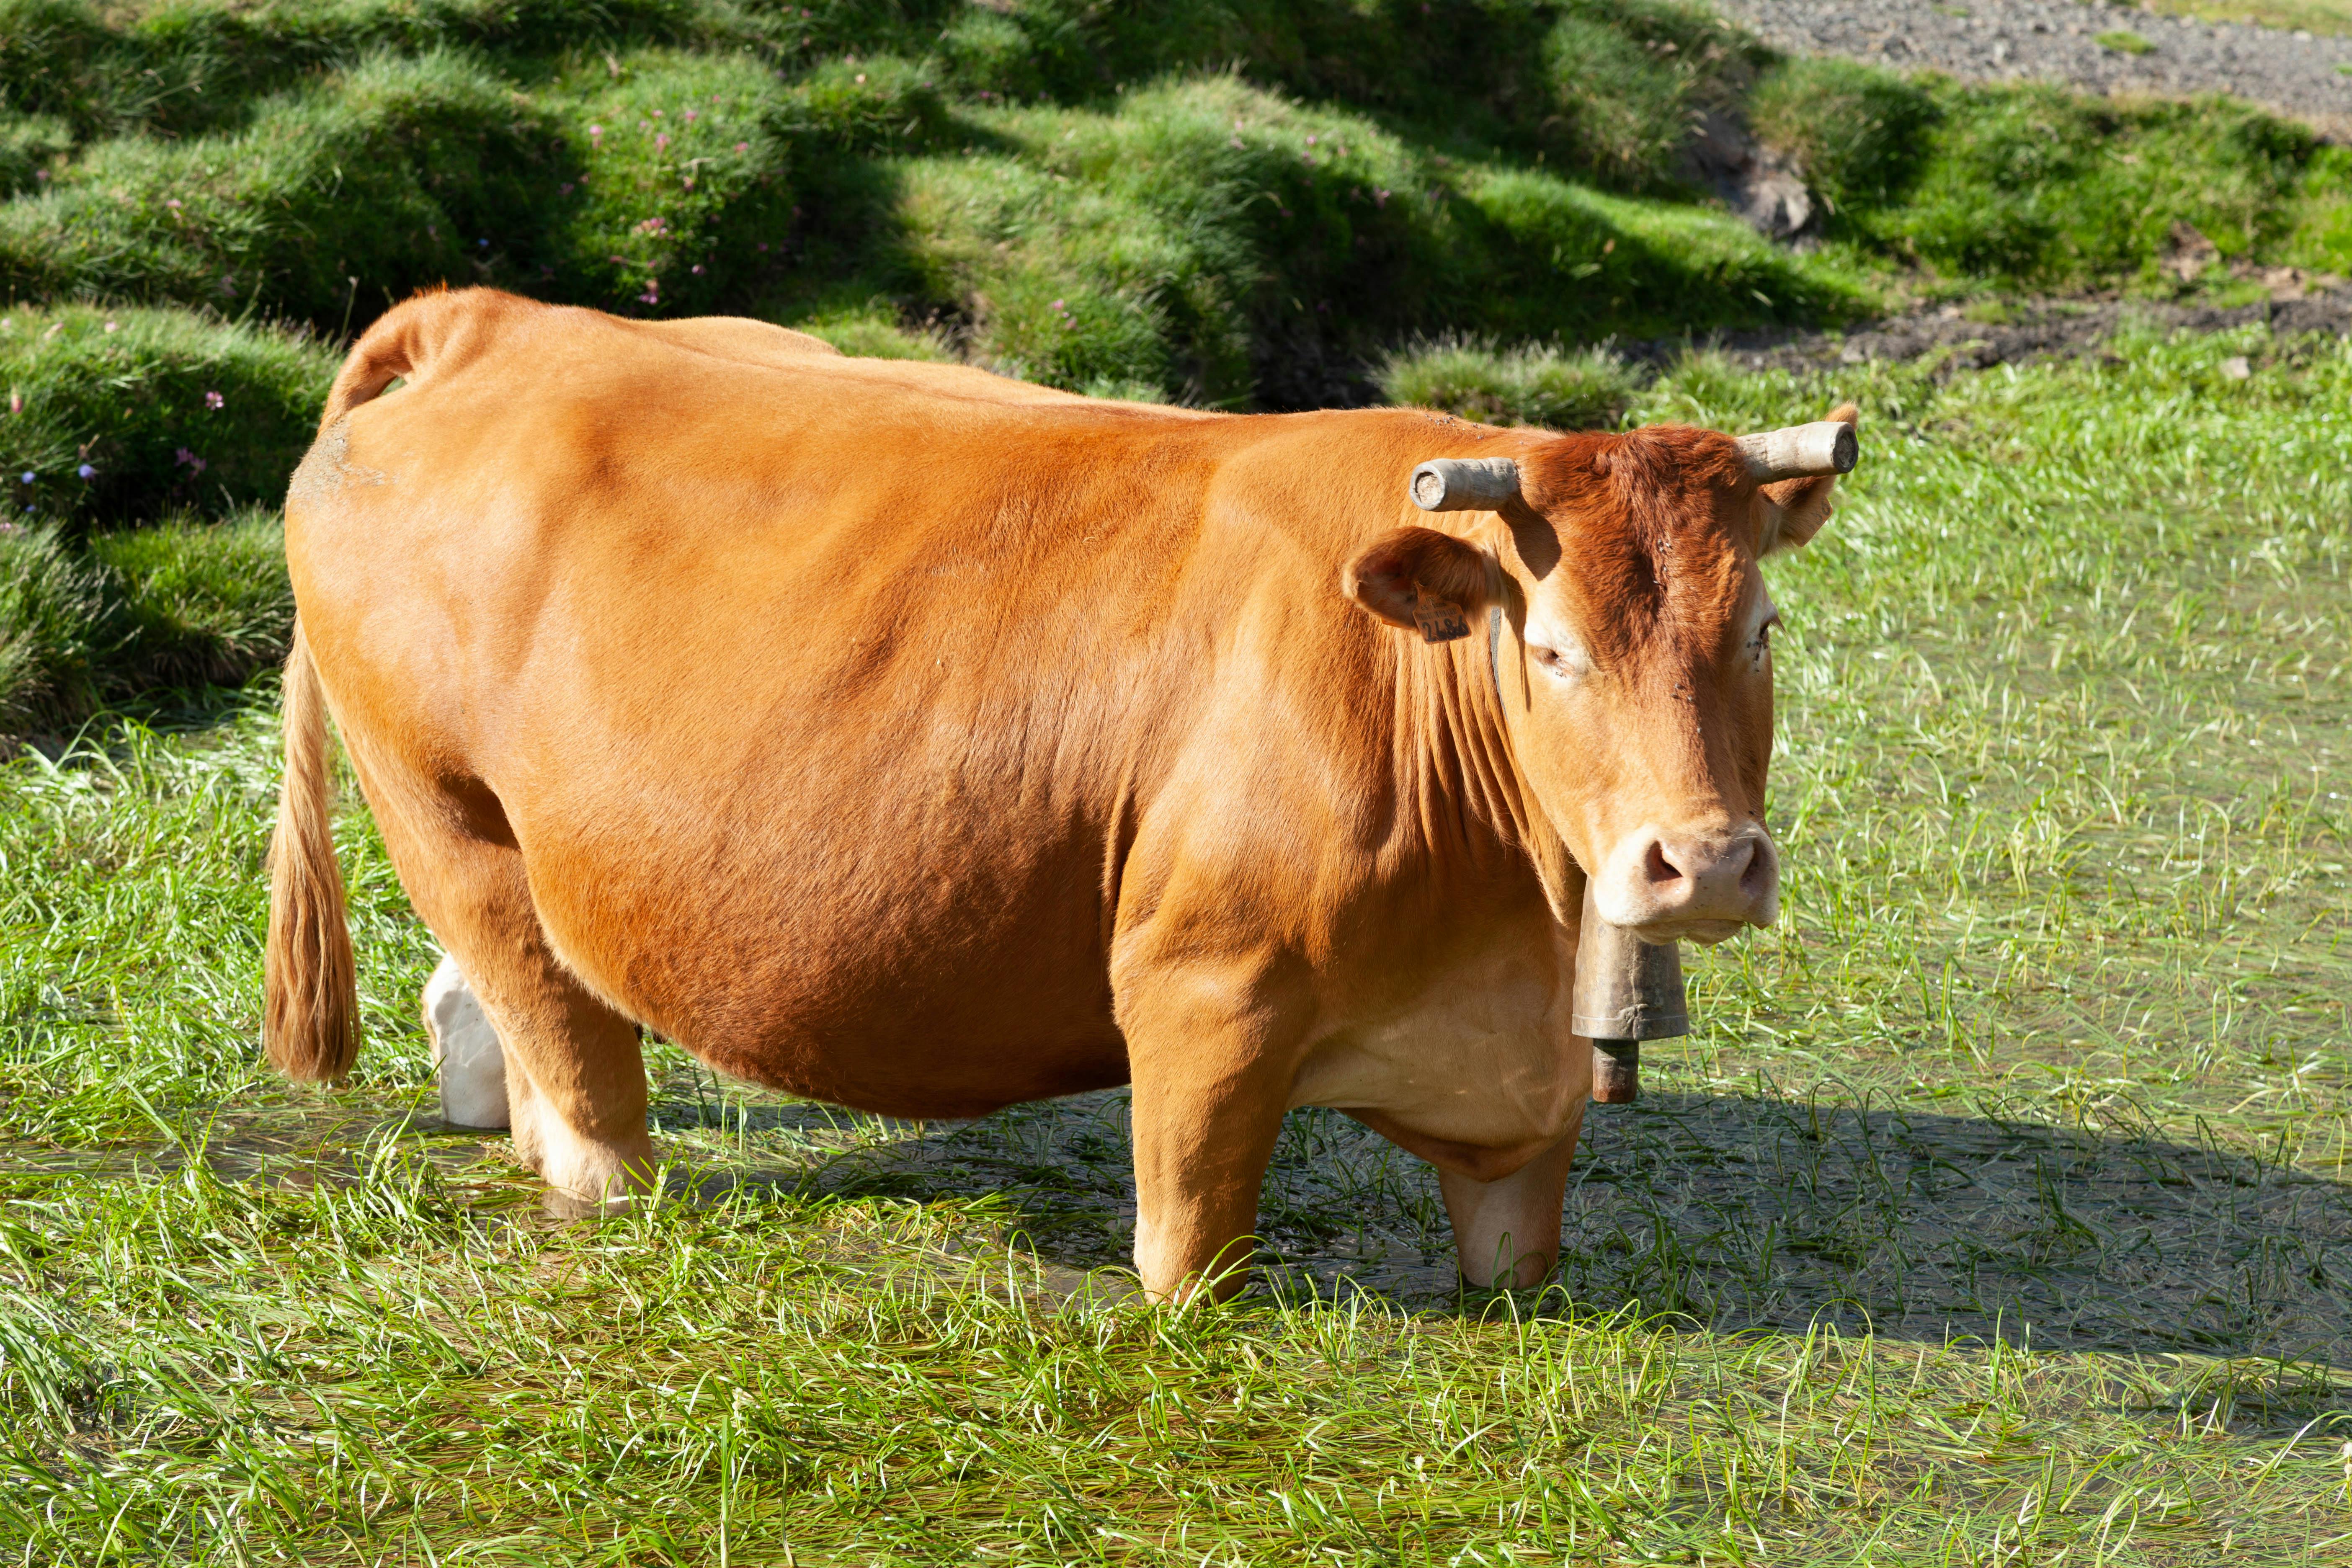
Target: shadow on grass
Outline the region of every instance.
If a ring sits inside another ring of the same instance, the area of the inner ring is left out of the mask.
[[[1816,1323],[1936,1343],[1958,1336],[2063,1350],[2273,1358],[2352,1368],[2352,1185],[2158,1130],[2084,1131],[1982,1106],[1971,1117],[1826,1105],[1778,1098],[1653,1093],[1633,1107],[1592,1107],[1570,1191],[1559,1284],[1580,1307],[1671,1314],[1718,1331],[1801,1331]],[[969,1124],[905,1123],[808,1105],[664,1099],[656,1115],[677,1152],[803,1193],[924,1200],[994,1194],[1043,1257],[1076,1269],[1124,1262],[1135,1210],[1123,1090],[1013,1109]],[[1276,1289],[1372,1292],[1415,1310],[1458,1302],[1451,1237],[1432,1171],[1337,1112],[1307,1110],[1289,1116],[1261,1198],[1264,1276]]]
[[[2084,1131],[1981,1107],[1971,1117],[1822,1104],[1762,1095],[1650,1094],[1633,1107],[1592,1107],[1569,1193],[1562,1265],[1541,1310],[1633,1311],[1718,1332],[1805,1332],[1818,1325],[1933,1345],[1965,1339],[2033,1348],[2297,1363],[2298,1403],[2337,1408],[2352,1362],[2352,1184],[2156,1130]],[[1024,1106],[964,1123],[904,1121],[767,1097],[690,1070],[664,1072],[652,1115],[675,1194],[708,1202],[731,1194],[793,1202],[984,1201],[983,1226],[1036,1254],[1049,1289],[1120,1291],[1087,1273],[1127,1264],[1135,1211],[1125,1090]],[[1492,1311],[1500,1299],[1458,1288],[1450,1232],[1432,1170],[1339,1113],[1310,1109],[1288,1116],[1262,1193],[1259,1286],[1294,1299],[1370,1293],[1405,1311]],[[453,1177],[503,1162],[504,1135],[445,1127],[431,1116],[341,1097],[219,1115],[185,1139],[225,1180],[364,1182],[396,1143]],[[509,1165],[506,1180],[458,1182],[480,1222],[549,1226],[529,1179]],[[62,1163],[95,1173],[168,1173],[185,1157],[171,1143],[151,1157],[61,1155]]]

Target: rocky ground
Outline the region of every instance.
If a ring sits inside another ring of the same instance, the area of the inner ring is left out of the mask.
[[[2352,134],[2352,39],[2230,24],[2208,24],[2119,5],[2047,0],[1718,0],[1719,9],[1789,53],[1853,58],[1902,69],[1933,69],[1969,80],[2037,79],[2101,91],[2176,96],[2223,91],[2309,121],[2333,135]],[[2140,52],[2100,38],[2131,34],[2149,47]]]

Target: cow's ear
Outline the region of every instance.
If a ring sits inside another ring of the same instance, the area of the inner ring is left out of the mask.
[[[1415,631],[1427,642],[1438,643],[1469,636],[1469,621],[1497,597],[1499,567],[1486,552],[1467,542],[1434,530],[1408,526],[1383,534],[1348,563],[1342,575],[1346,596],[1372,616],[1393,626]]]
[[[1759,558],[1802,546],[1820,531],[1833,510],[1832,497],[1836,475],[1792,479],[1761,487],[1766,509]],[[1848,403],[1831,412],[1828,422],[1858,425],[1858,406]]]

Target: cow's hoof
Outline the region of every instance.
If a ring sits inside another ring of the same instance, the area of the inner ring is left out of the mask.
[[[443,1119],[452,1126],[501,1130],[510,1126],[504,1052],[498,1036],[454,957],[445,957],[423,990],[422,1002],[439,1086]]]
[[[660,1194],[655,1192],[620,1189],[604,1197],[593,1197],[551,1185],[543,1190],[541,1202],[541,1213],[553,1219],[576,1220],[614,1215],[648,1207],[659,1201]]]

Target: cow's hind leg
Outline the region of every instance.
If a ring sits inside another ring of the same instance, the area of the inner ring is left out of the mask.
[[[503,1047],[457,960],[446,954],[422,992],[422,1008],[431,1039],[432,1054],[445,1121],[456,1127],[501,1130],[512,1125]]]
[[[352,754],[391,856],[413,903],[460,968],[503,1050],[506,1097],[516,1152],[559,1193],[591,1203],[613,1201],[650,1189],[655,1163],[646,1128],[646,1086],[636,1026],[583,987],[550,946],[530,894],[524,865],[497,800],[482,788],[458,795],[428,786],[406,786],[396,770],[372,767],[355,746]]]

